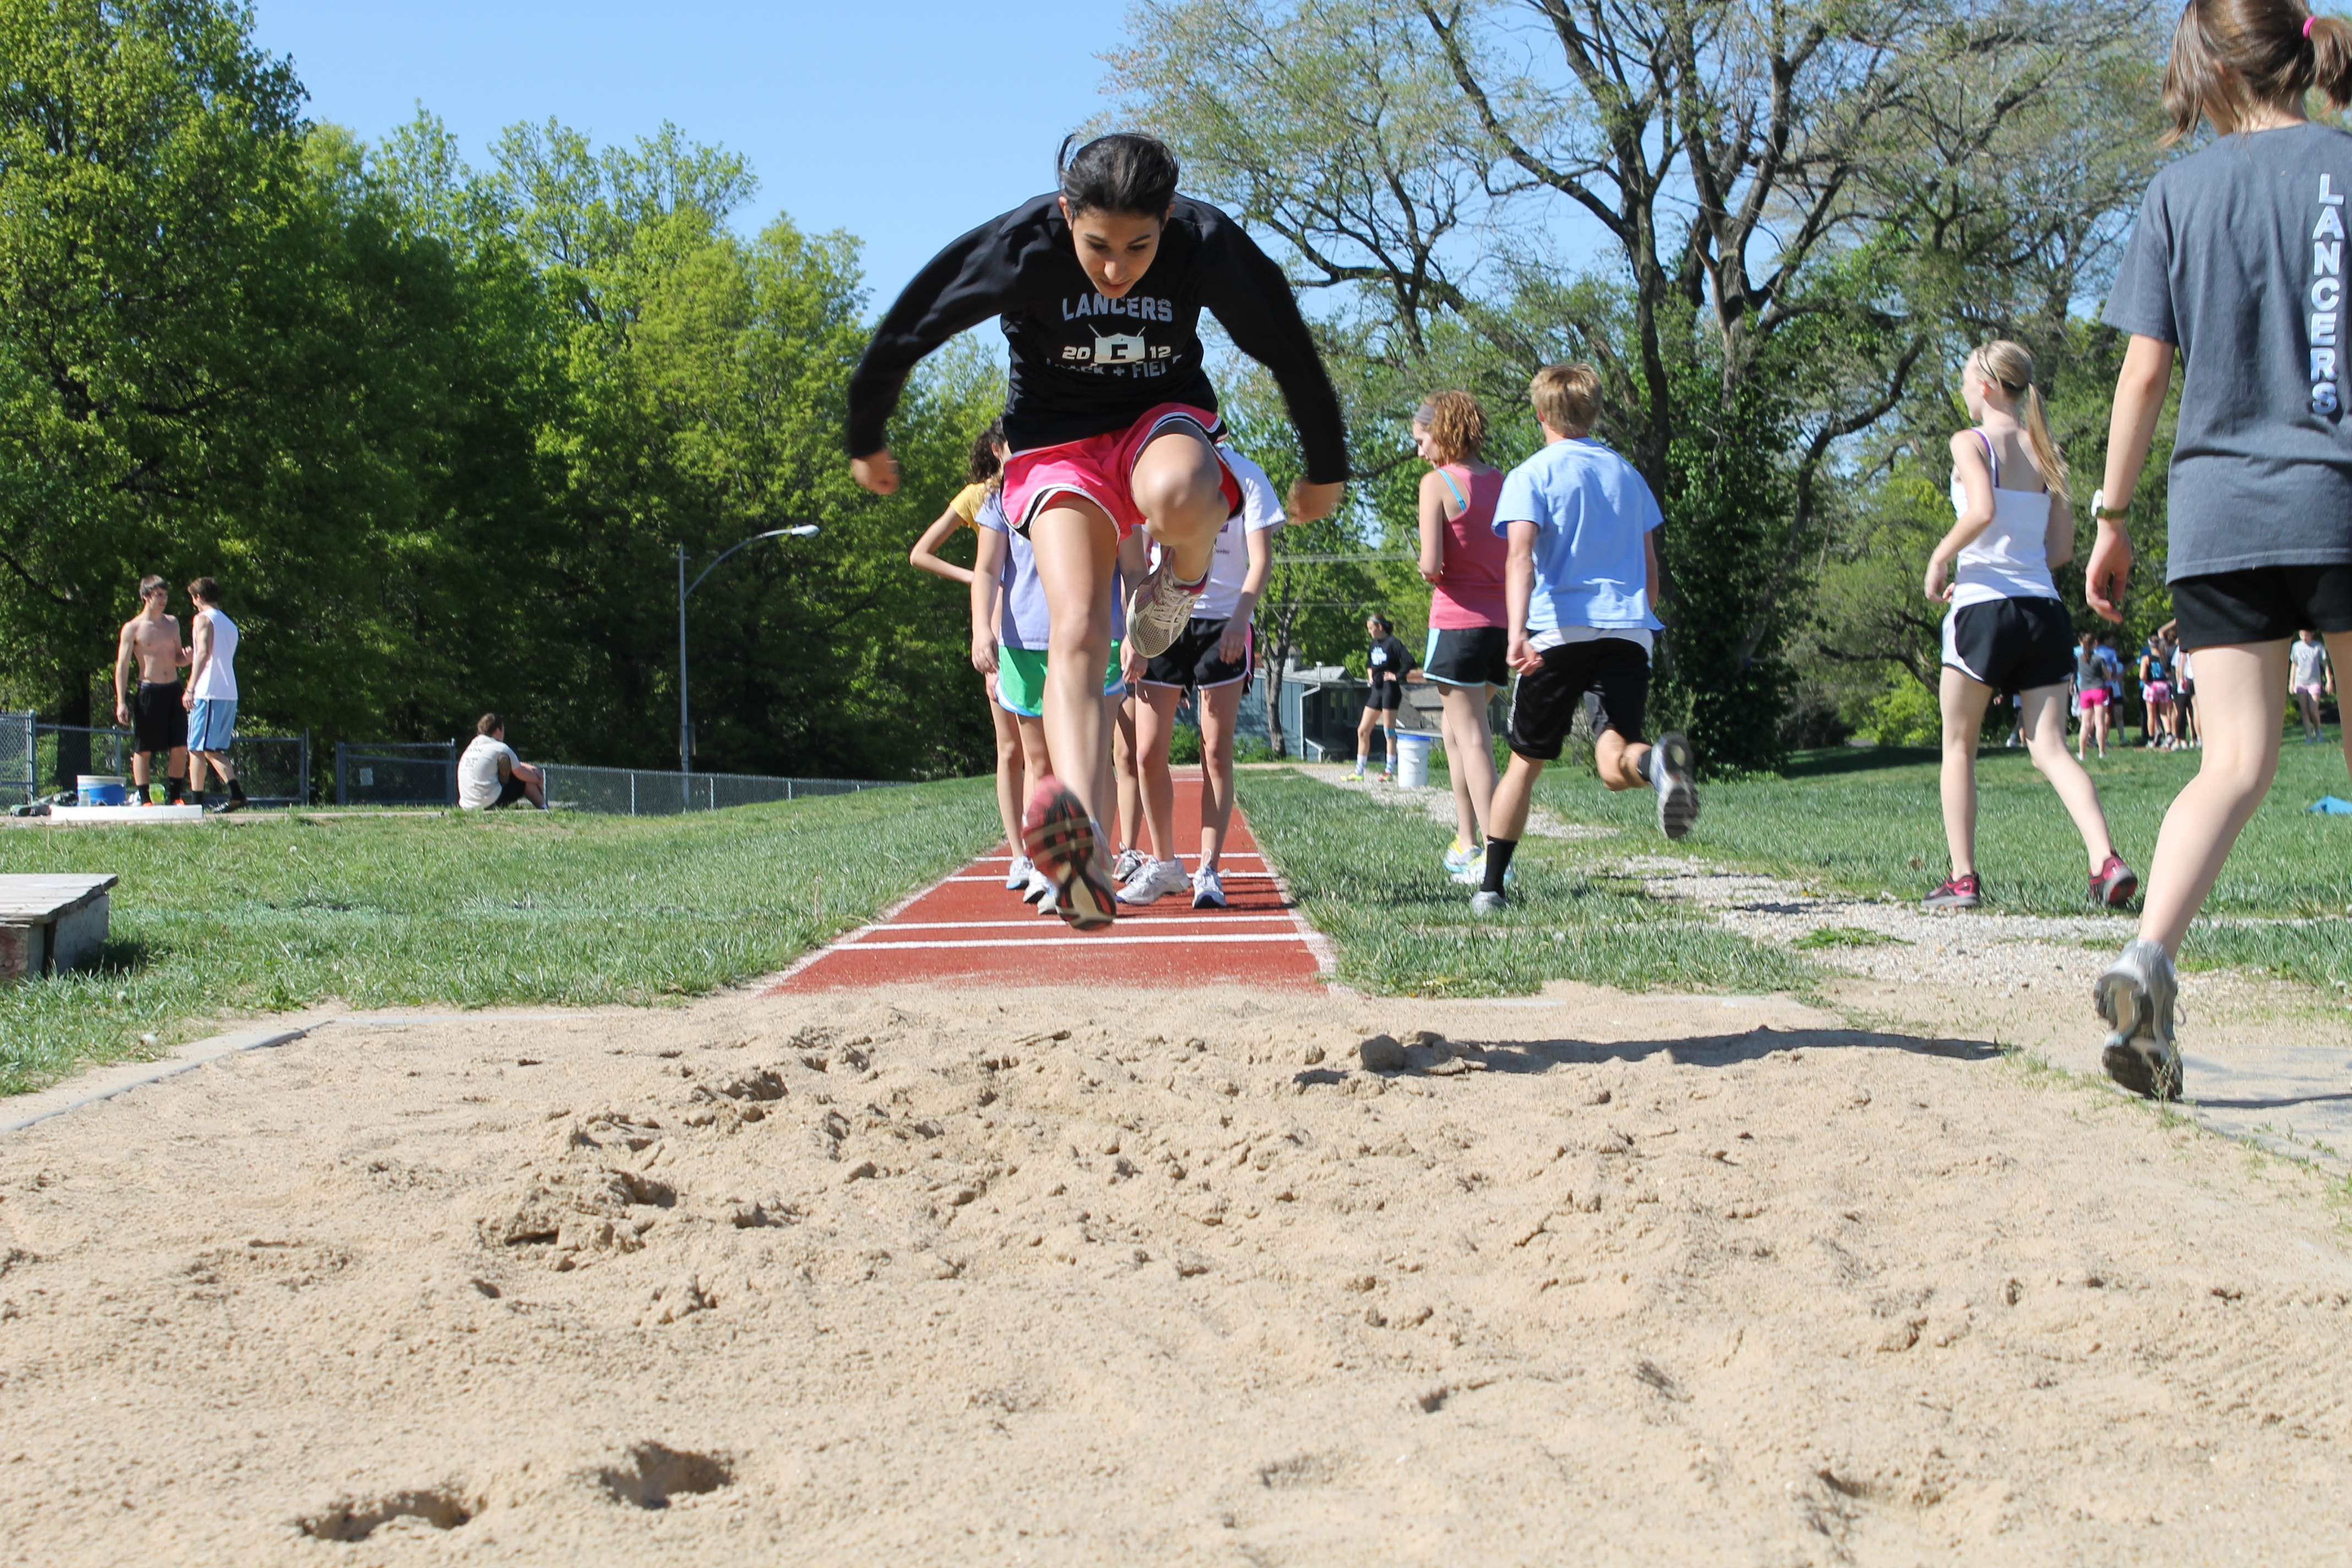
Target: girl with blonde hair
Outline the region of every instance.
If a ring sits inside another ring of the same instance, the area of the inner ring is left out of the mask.
[[[1982,900],[1975,858],[1975,759],[1988,702],[1997,689],[2021,694],[2020,728],[2035,767],[2054,786],[2082,837],[2089,863],[2089,892],[2093,902],[2121,908],[2137,889],[2137,878],[2114,851],[2095,786],[2066,742],[2067,697],[2076,671],[2075,637],[2051,574],[2073,554],[2074,521],[2065,493],[2066,468],[2047,426],[2028,350],[2002,340],[1972,352],[1960,375],[1963,398],[1977,425],[1952,437],[1952,496],[1958,521],[1932,553],[1924,583],[1928,599],[1951,605],[1944,623],[1940,696],[1943,720],[1942,800],[1952,875],[1922,900],[1927,909],[1975,909]]]
[[[1487,415],[1467,391],[1436,393],[1420,406],[1411,425],[1417,453],[1431,468],[1421,480],[1418,497],[1419,572],[1433,589],[1423,675],[1442,689],[1442,729],[1456,815],[1457,834],[1444,861],[1447,871],[1471,886],[1479,883],[1496,778],[1490,714],[1492,697],[1509,680],[1504,576],[1509,544],[1492,527],[1504,475],[1481,457],[1488,431]]]

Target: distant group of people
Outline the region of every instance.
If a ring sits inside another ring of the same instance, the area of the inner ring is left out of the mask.
[[[115,721],[132,731],[131,774],[139,805],[207,805],[205,772],[211,770],[226,794],[213,808],[219,813],[239,810],[247,804],[231,756],[239,699],[234,665],[241,637],[237,626],[219,608],[220,586],[211,576],[199,576],[186,585],[192,604],[190,641],[183,645],[181,623],[170,611],[170,590],[162,576],[149,575],[139,583],[140,611],[121,628],[113,672]],[[164,775],[159,785],[153,775],[159,760]]]

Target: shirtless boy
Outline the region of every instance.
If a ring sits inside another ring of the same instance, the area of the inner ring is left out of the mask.
[[[165,753],[169,803],[177,805],[182,799],[187,765],[186,721],[179,668],[192,661],[176,618],[165,613],[169,593],[162,577],[150,575],[140,583],[141,612],[121,628],[114,674],[116,723],[133,728],[134,746],[131,765],[140,805],[150,804],[151,755]],[[126,684],[136,673],[134,693],[126,696]]]

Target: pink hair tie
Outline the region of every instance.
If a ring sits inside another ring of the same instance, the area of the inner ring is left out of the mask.
[[[2302,27],[2302,36],[2306,40],[2310,39],[2316,18],[2315,15],[2307,16]]]

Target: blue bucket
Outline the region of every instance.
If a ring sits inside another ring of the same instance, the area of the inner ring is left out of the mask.
[[[78,775],[78,796],[79,805],[86,806],[121,806],[129,804],[124,779],[120,775]]]

